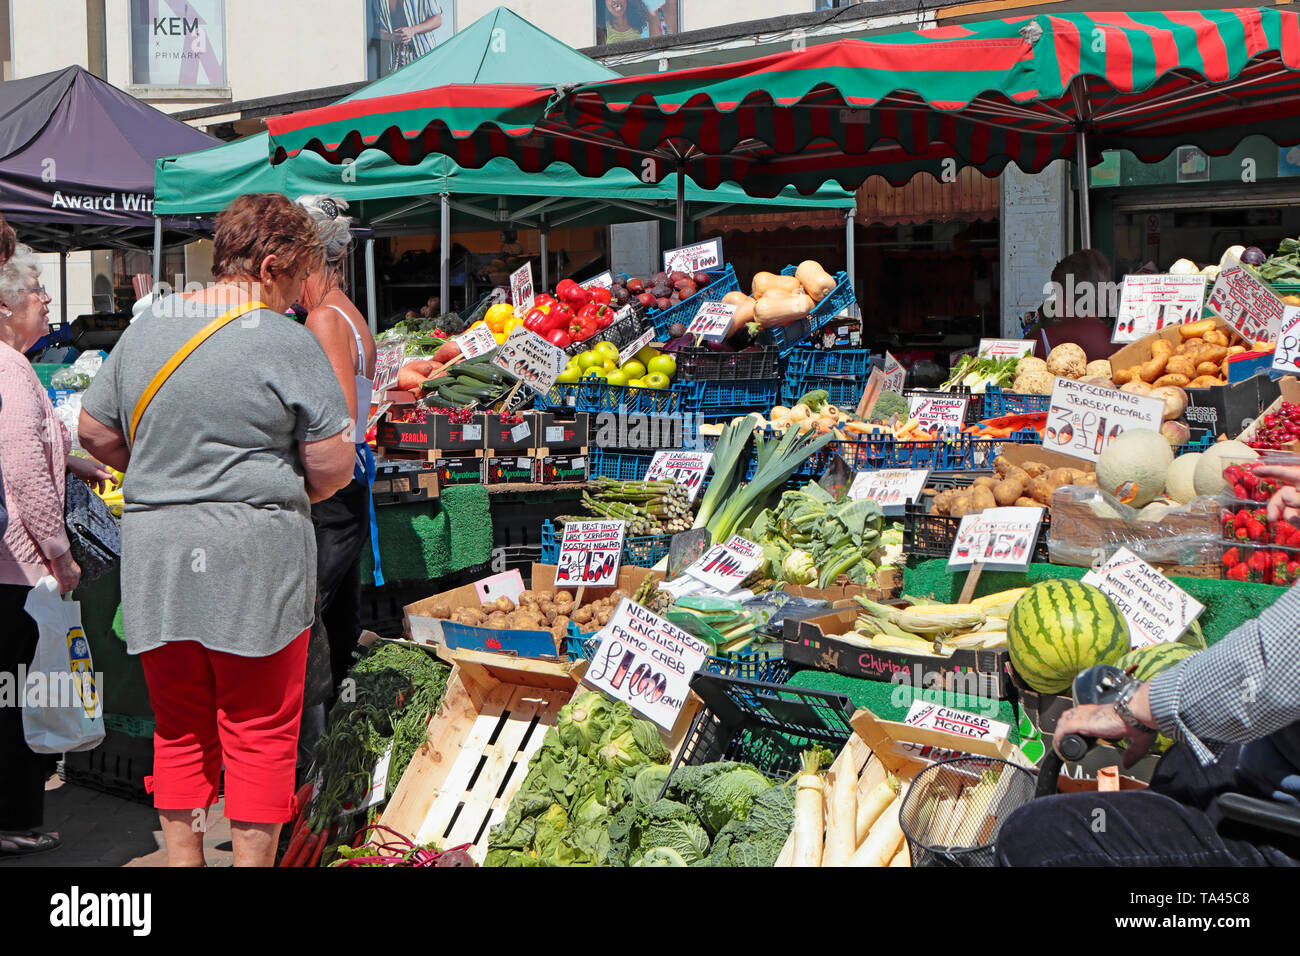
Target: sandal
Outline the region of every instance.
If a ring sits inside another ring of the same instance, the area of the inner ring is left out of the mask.
[[[0,832],[0,856],[13,855],[27,855],[44,852],[55,849],[61,845],[61,839],[57,833],[40,833],[33,831],[21,831],[17,832]]]

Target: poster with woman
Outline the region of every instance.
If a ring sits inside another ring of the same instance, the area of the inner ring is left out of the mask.
[[[431,51],[434,47],[452,36],[455,31],[454,0],[364,0],[367,11],[367,80],[374,80],[387,75]]]
[[[600,46],[679,33],[681,29],[680,12],[680,0],[595,0],[596,45]]]

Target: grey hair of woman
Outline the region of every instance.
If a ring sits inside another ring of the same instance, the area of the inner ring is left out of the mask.
[[[350,206],[346,201],[322,194],[300,196],[297,203],[305,209],[311,217],[324,246],[326,265],[342,284],[345,274],[344,263],[351,249],[353,240],[351,229],[352,219],[344,214]]]
[[[16,305],[20,297],[29,290],[32,279],[40,275],[41,265],[38,257],[30,247],[19,242],[15,247],[11,257],[0,269],[0,301],[11,306]]]

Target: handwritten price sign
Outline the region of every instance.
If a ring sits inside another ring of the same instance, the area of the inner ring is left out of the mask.
[[[678,271],[688,273],[703,271],[715,271],[723,266],[722,242],[720,238],[710,240],[666,251],[663,254],[663,271],[668,272]]]
[[[491,351],[497,347],[497,343],[490,329],[485,326],[478,326],[457,337],[455,340],[463,355],[467,358],[473,358]]]
[[[703,554],[696,562],[685,569],[685,573],[724,594],[734,591],[757,567],[761,558],[761,549],[757,544],[734,534],[727,542],[715,545]]]
[[[688,697],[690,679],[706,660],[710,647],[699,639],[624,598],[603,630],[583,681],[616,699],[627,702],[631,708],[667,731],[672,730]]]
[[[911,418],[919,420],[922,430],[960,430],[963,425],[968,399],[912,395],[909,399],[909,413]]]
[[[568,357],[563,351],[529,330],[518,326],[497,350],[491,362],[525,383],[532,390],[543,395],[548,394],[565,365]]]
[[[656,452],[648,469],[644,480],[649,481],[669,480],[683,486],[687,489],[690,501],[694,501],[701,489],[713,456],[711,452],[677,451],[669,451],[661,450]]]
[[[1163,402],[1159,399],[1136,395],[1109,388],[1057,377],[1051,397],[1044,438],[1044,447],[1095,462],[1107,445],[1127,429],[1144,429],[1159,431],[1163,417]]]
[[[617,580],[624,542],[625,524],[621,521],[579,521],[565,524],[555,577],[556,584],[597,587],[614,585]]]
[[[1274,370],[1291,374],[1300,374],[1300,306],[1288,306],[1284,306],[1284,311],[1272,366]]]
[[[528,309],[532,307],[535,297],[535,292],[531,260],[510,275],[511,297],[515,315],[523,316]]]
[[[609,270],[582,282],[578,284],[584,289],[603,288],[608,289],[612,287],[613,277]]]
[[[887,514],[901,514],[906,504],[917,500],[923,490],[929,471],[924,469],[883,469],[877,471],[857,473],[847,493],[854,500],[866,499],[876,501]]]
[[[400,370],[404,363],[405,338],[401,338],[378,347],[376,357],[376,369],[372,389],[376,401],[382,400],[386,392],[396,384]]]
[[[990,570],[1025,571],[1032,559],[1044,509],[1035,507],[1002,507],[964,516],[958,529],[948,563],[948,570],[964,570],[979,562]]]
[[[1134,341],[1168,326],[1184,324],[1199,320],[1205,295],[1205,277],[1198,275],[1142,275],[1125,276],[1112,341],[1116,343]]]
[[[1036,340],[981,339],[977,351],[977,357],[1008,358],[1019,358],[1035,354]]]
[[[1175,641],[1188,629],[1204,610],[1203,606],[1153,567],[1125,548],[1121,548],[1099,568],[1086,574],[1082,580],[1097,587],[1110,597],[1129,623],[1131,647],[1136,648]]]
[[[736,309],[736,305],[720,302],[710,301],[702,304],[686,330],[687,336],[715,339],[725,338],[730,328]]]
[[[882,390],[896,393],[901,395],[905,385],[906,375],[906,369],[894,358],[890,352],[886,351],[884,368],[885,382]]]
[[[1206,303],[1226,323],[1251,342],[1264,341],[1276,341],[1283,319],[1284,305],[1278,297],[1242,266],[1234,266],[1221,271]]]

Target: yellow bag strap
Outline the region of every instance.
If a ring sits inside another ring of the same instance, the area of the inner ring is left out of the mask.
[[[145,411],[161,387],[182,363],[205,341],[220,329],[251,311],[268,306],[258,300],[235,307],[208,323],[186,342],[162,367],[155,375],[137,401],[132,412],[128,436],[129,444],[133,445],[137,427]]]

